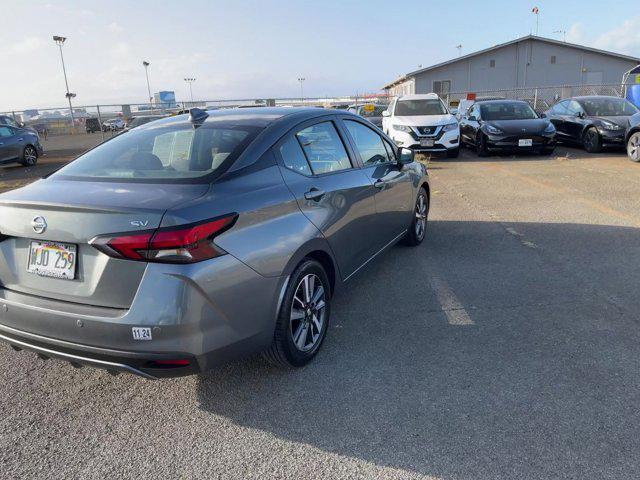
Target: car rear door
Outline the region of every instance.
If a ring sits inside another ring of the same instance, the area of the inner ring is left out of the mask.
[[[371,182],[376,189],[375,201],[377,214],[376,223],[377,227],[375,231],[377,246],[381,248],[398,237],[407,229],[411,222],[412,206],[414,186],[410,175],[397,163],[396,150],[390,143],[365,123],[353,118],[343,118],[342,120],[351,142],[354,150],[358,155],[363,168]]]
[[[20,156],[20,144],[16,130],[8,126],[0,126],[0,162],[15,160]]]
[[[352,274],[374,254],[376,245],[374,240],[376,216],[375,199],[375,189],[364,172],[358,165],[336,126],[333,116],[302,123],[276,144],[274,151],[279,160],[284,180],[295,197],[302,212],[325,236],[333,252],[344,279]]]

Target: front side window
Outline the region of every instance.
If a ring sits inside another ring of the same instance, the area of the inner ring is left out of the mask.
[[[486,121],[509,120],[517,120],[534,119],[538,117],[534,110],[525,102],[492,102],[480,105],[481,118]]]
[[[81,156],[76,160],[54,174],[53,177],[71,177],[79,179],[108,179],[116,181],[164,181],[168,182],[203,178],[218,171],[225,161],[232,161],[239,156],[259,132],[261,128],[253,126],[216,123],[195,128],[191,125],[177,125],[161,126],[142,130],[134,129],[113,138]]]
[[[381,137],[371,129],[357,122],[350,120],[345,120],[345,124],[350,134],[353,139],[365,167],[385,163],[391,161]]]
[[[579,103],[573,100],[567,103],[567,115],[577,116],[577,115],[582,113],[583,112],[582,108]]]
[[[295,135],[300,144],[311,167],[313,174],[317,175],[334,172],[351,168],[352,166],[345,148],[332,122],[328,121],[313,125],[302,130]]]
[[[445,108],[440,99],[418,99],[414,100],[399,100],[396,105],[395,110],[395,116],[415,116],[438,115],[442,115],[447,113]]]
[[[590,99],[581,100],[582,105],[587,115],[592,116],[629,116],[640,112],[640,110],[628,101],[621,98],[588,98]]]
[[[0,126],[0,138],[4,138],[9,137],[13,135],[13,132],[11,128],[4,126]]]
[[[556,115],[566,115],[567,111],[568,101],[563,101],[554,106],[552,110],[552,113]]]

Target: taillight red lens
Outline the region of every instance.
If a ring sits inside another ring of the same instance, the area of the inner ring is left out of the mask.
[[[216,257],[227,253],[213,243],[213,238],[232,227],[238,217],[236,213],[199,223],[177,227],[173,227],[137,233],[115,234],[96,237],[89,243],[96,248],[111,257],[151,262],[170,263],[193,263]]]

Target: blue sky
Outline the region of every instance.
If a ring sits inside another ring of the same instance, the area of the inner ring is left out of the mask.
[[[556,30],[567,30],[567,40],[640,57],[640,14],[636,1],[618,1],[607,4],[596,1],[440,1],[318,0],[314,1],[264,0],[184,0],[180,2],[162,2],[149,0],[96,2],[0,0],[0,58],[3,74],[0,78],[0,110],[64,105],[64,85],[57,48],[50,38],[54,34],[66,36],[65,55],[71,91],[77,92],[77,104],[140,102],[147,96],[142,59],[150,60],[151,90],[175,90],[178,99],[188,99],[184,76],[196,77],[194,97],[210,99],[299,96],[298,76],[306,77],[305,96],[339,95],[375,91],[400,74],[457,56],[456,45],[462,44],[464,54],[528,34],[536,27],[531,8],[539,6],[539,35],[561,39]]]

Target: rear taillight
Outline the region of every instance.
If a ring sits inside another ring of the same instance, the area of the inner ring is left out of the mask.
[[[225,251],[216,245],[213,241],[216,236],[231,228],[239,216],[235,213],[202,222],[176,227],[162,228],[150,231],[103,235],[92,239],[89,243],[102,252],[112,257],[149,262],[168,263],[194,263],[224,255]]]

